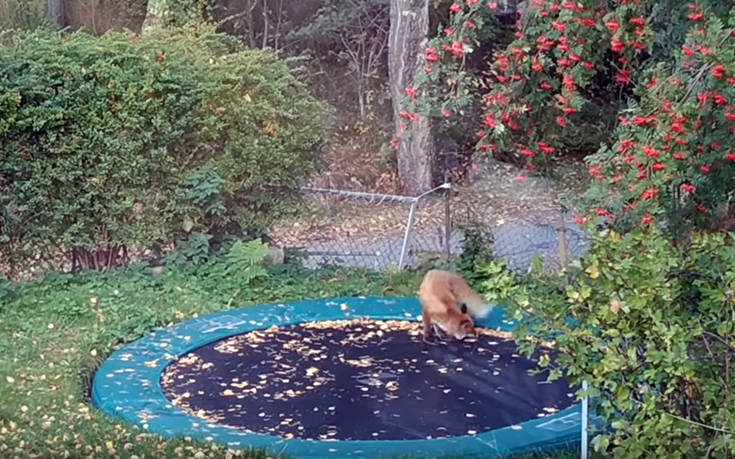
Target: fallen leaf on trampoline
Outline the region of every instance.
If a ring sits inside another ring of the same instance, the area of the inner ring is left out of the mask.
[[[385,386],[387,390],[394,391],[398,390],[398,382],[396,381],[390,381],[386,383]]]
[[[475,418],[476,416],[475,414],[471,413],[467,413],[464,415],[468,418]]]
[[[231,389],[227,389],[222,392],[223,397],[224,396],[231,396],[235,395],[233,391]]]
[[[473,430],[468,430],[467,433],[469,435],[476,435],[477,433],[477,431]]]
[[[306,370],[306,374],[307,376],[311,376],[316,375],[319,371],[319,369],[315,367],[311,367]]]
[[[444,374],[448,373],[448,369],[445,367],[442,367],[438,368],[438,371],[443,374]]]
[[[148,361],[144,362],[144,365],[148,367],[152,368],[156,367],[157,363],[157,360],[152,360],[154,361]]]

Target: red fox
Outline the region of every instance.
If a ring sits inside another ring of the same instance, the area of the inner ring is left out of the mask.
[[[452,272],[437,270],[430,270],[425,276],[419,289],[419,299],[422,305],[422,314],[424,341],[436,331],[437,327],[457,339],[462,339],[468,336],[476,336],[476,332],[472,318],[485,317],[493,310],[467,283],[462,277]]]

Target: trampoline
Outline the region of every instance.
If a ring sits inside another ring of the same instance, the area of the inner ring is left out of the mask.
[[[259,448],[296,457],[385,457],[405,455],[420,457],[461,456],[501,457],[508,454],[550,449],[579,441],[581,417],[574,391],[562,380],[546,384],[545,377],[528,375],[534,363],[519,355],[509,335],[514,323],[503,321],[503,308],[495,308],[489,318],[476,321],[481,333],[477,339],[426,344],[421,340],[420,303],[414,298],[359,297],[254,306],[203,316],[153,333],[118,350],[103,363],[95,375],[92,390],[92,403],[103,411],[163,436],[186,436],[223,443],[233,448]]]

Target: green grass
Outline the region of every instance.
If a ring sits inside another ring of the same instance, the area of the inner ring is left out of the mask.
[[[139,266],[111,273],[88,273],[76,275],[49,275],[44,279],[0,288],[0,457],[230,457],[234,456],[265,457],[262,452],[229,451],[221,445],[196,443],[185,439],[167,440],[111,418],[93,408],[89,403],[88,392],[94,369],[115,349],[157,327],[167,326],[201,314],[249,304],[338,296],[371,295],[414,295],[418,280],[410,274],[384,275],[333,270],[311,273],[288,266],[270,268],[268,277],[246,285],[238,285],[221,274],[222,270],[212,266],[195,269],[171,269],[154,279],[145,267]]]
[[[419,279],[410,273],[388,275],[332,270],[309,272],[287,265],[270,268],[268,277],[253,282],[250,286],[240,285],[223,275],[219,266],[211,265],[198,268],[170,269],[156,279],[142,266],[106,273],[87,273],[75,275],[52,274],[40,280],[18,284],[9,288],[7,284],[0,285],[0,457],[242,457],[265,458],[262,451],[232,451],[221,445],[200,443],[185,439],[167,440],[116,420],[94,409],[89,402],[88,393],[94,369],[114,350],[156,328],[177,323],[197,315],[250,304],[340,296],[371,295],[410,296],[415,294]],[[514,458],[573,458],[576,454],[551,454],[539,453]]]

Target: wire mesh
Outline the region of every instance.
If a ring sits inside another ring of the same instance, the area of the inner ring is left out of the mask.
[[[531,267],[534,257],[538,256],[546,269],[557,269],[567,261],[583,255],[589,246],[589,239],[571,216],[558,210],[549,209],[515,214],[513,218],[492,220],[485,217],[493,212],[492,207],[479,209],[477,203],[469,202],[466,195],[439,187],[418,197],[321,188],[304,188],[300,190],[308,218],[293,222],[294,228],[275,231],[275,241],[285,247],[288,252],[297,256],[306,268],[317,268],[332,265],[381,271],[391,267],[403,269],[416,268],[436,259],[449,259],[461,254],[465,248],[466,232],[468,228],[483,234],[492,244],[493,257],[504,259],[508,267],[515,272],[525,272]],[[562,234],[567,244],[560,244]]]
[[[555,216],[550,214],[547,221],[522,221],[497,227],[492,230],[493,253],[496,258],[502,258],[510,270],[517,272],[526,272],[532,265],[534,257],[538,256],[547,270],[559,269],[567,261],[582,256],[589,247],[589,240],[580,226],[571,218],[560,213]],[[562,236],[566,241],[566,246],[561,243]]]
[[[422,256],[428,253],[435,255],[451,253],[456,254],[461,251],[461,232],[449,232],[449,246],[447,246],[447,232],[446,193],[443,188],[438,187],[420,196],[407,196],[371,193],[358,191],[317,188],[300,188],[306,218],[283,223],[272,234],[274,241],[284,246],[288,252],[298,257],[303,265],[309,268],[315,268],[332,265],[381,271],[391,267],[400,268],[415,267],[421,263]]]

